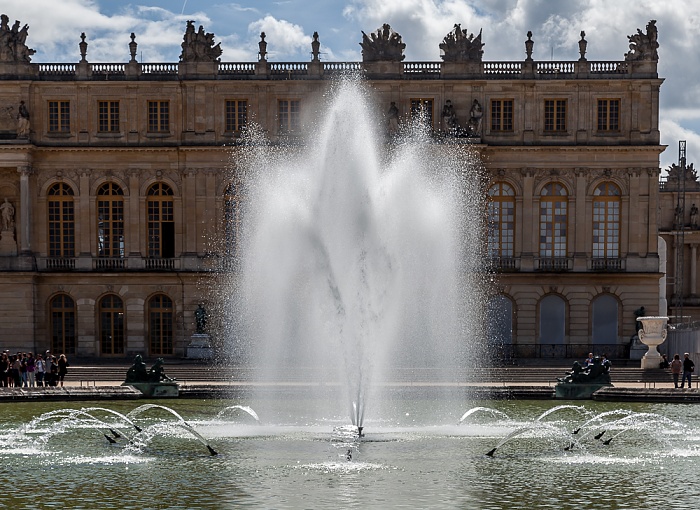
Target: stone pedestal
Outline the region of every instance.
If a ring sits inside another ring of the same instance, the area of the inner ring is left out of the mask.
[[[211,345],[210,336],[205,333],[197,333],[192,335],[191,340],[186,349],[186,357],[192,359],[213,359],[214,355],[214,351]]]
[[[157,383],[139,382],[132,382],[128,383],[123,383],[122,386],[131,386],[137,389],[145,396],[151,398],[177,398],[179,395],[179,385],[175,382],[161,382]]]
[[[660,317],[644,316],[636,319],[641,322],[643,326],[638,333],[640,341],[648,347],[648,352],[642,357],[641,364],[641,369],[658,369],[660,363],[662,359],[661,355],[658,351],[657,347],[665,341],[667,334],[666,325],[669,317]]]
[[[608,383],[597,383],[587,384],[583,383],[579,384],[570,384],[560,383],[555,386],[555,397],[558,399],[574,400],[591,399],[593,393],[604,387],[612,387],[612,384]]]
[[[17,244],[14,237],[14,233],[12,229],[4,229],[0,234],[0,256],[17,256],[18,253]]]
[[[642,360],[642,359],[648,350],[648,347],[641,343],[639,339],[638,335],[634,335],[630,349],[630,359],[633,360]]]

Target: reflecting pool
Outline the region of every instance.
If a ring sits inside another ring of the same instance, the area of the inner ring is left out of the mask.
[[[526,508],[578,509],[583,508],[693,508],[700,495],[695,479],[700,472],[700,407],[688,405],[599,403],[556,403],[549,401],[497,401],[464,403],[463,394],[437,395],[434,388],[387,388],[381,421],[366,417],[366,436],[359,439],[343,408],[328,417],[311,416],[302,410],[311,408],[303,388],[273,392],[253,410],[246,399],[153,401],[154,407],[139,409],[143,402],[19,403],[3,406],[0,427],[0,460],[6,489],[2,504],[10,508],[36,507],[37,497],[48,507],[77,508],[456,508],[503,509]],[[204,443],[219,454],[211,456]],[[492,457],[485,454],[498,446]]]

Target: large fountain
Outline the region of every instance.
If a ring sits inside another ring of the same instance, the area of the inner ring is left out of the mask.
[[[396,368],[430,372],[436,380],[458,381],[460,372],[481,358],[484,272],[481,244],[483,209],[480,169],[467,145],[435,144],[424,127],[426,119],[406,120],[404,133],[386,143],[383,118],[372,113],[380,110],[360,84],[351,80],[340,83],[329,97],[327,109],[303,147],[254,144],[238,171],[245,174],[240,274],[233,275],[236,300],[230,311],[234,342],[243,339],[254,365],[266,371],[262,378],[282,382],[302,376],[307,382],[336,383],[345,394],[332,396],[320,412],[326,416],[338,403],[348,410],[353,424],[360,427],[370,406],[379,417],[381,402],[374,389],[397,378]]]
[[[432,143],[417,126],[385,146],[372,103],[360,86],[340,86],[315,137],[305,147],[274,147],[254,139],[239,171],[245,171],[246,194],[241,269],[226,277],[233,358],[227,361],[263,368],[250,384],[242,384],[227,399],[92,403],[37,402],[4,404],[0,409],[0,477],[8,485],[0,506],[120,509],[166,508],[358,508],[505,509],[694,508],[700,491],[691,481],[699,474],[700,441],[699,408],[689,405],[589,402],[584,405],[555,405],[550,401],[470,401],[458,375],[481,361],[483,289],[479,236],[482,215],[478,174],[463,146]]]

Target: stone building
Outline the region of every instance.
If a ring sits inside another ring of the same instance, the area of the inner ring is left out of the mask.
[[[294,139],[336,76],[349,70],[362,73],[379,108],[389,113],[388,129],[421,111],[440,140],[448,136],[479,152],[490,177],[488,253],[500,277],[496,295],[491,298],[492,334],[507,352],[518,357],[583,356],[594,346],[614,357],[624,356],[635,327],[634,311],[643,305],[651,316],[659,311],[659,272],[657,211],[659,198],[659,88],[656,22],[619,44],[631,48],[619,61],[589,61],[583,31],[579,42],[580,60],[564,62],[534,61],[532,33],[524,42],[524,59],[496,62],[483,61],[482,33],[475,37],[456,24],[440,46],[443,62],[404,62],[402,38],[387,25],[362,39],[363,62],[320,62],[318,34],[314,34],[310,63],[269,63],[263,33],[257,63],[224,62],[212,35],[187,23],[179,63],[141,63],[136,61],[137,45],[134,33],[128,45],[132,59],[125,63],[89,63],[85,34],[80,43],[80,60],[74,64],[33,63],[23,35],[3,29],[0,42],[13,50],[0,54],[0,202],[5,203],[0,251],[0,345],[11,350],[49,350],[83,356],[126,356],[139,351],[150,356],[182,356],[195,329],[194,310],[207,298],[199,284],[205,274],[229,255],[210,240],[234,233],[240,176],[236,176],[237,138],[253,115],[273,142]]]

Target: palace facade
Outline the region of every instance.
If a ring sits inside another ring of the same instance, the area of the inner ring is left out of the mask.
[[[126,41],[132,59],[125,63],[90,63],[84,33],[77,64],[33,63],[24,36],[2,25],[0,61],[0,198],[3,223],[0,241],[0,345],[6,349],[63,352],[76,356],[183,356],[196,328],[194,313],[200,303],[213,307],[202,280],[232,257],[230,244],[212,241],[234,235],[243,177],[236,174],[237,141],[252,117],[263,128],[272,144],[295,139],[338,75],[350,71],[362,74],[379,109],[387,114],[387,131],[419,112],[425,114],[438,140],[451,136],[479,153],[488,174],[488,254],[500,277],[491,302],[491,337],[504,354],[520,357],[583,357],[593,347],[611,357],[626,357],[635,326],[635,311],[644,306],[648,315],[659,314],[660,280],[658,224],[659,192],[659,88],[656,22],[619,43],[631,50],[617,61],[588,61],[586,37],[581,33],[578,61],[534,61],[532,33],[524,41],[524,59],[498,62],[483,61],[483,41],[457,26],[440,45],[442,62],[403,62],[403,39],[387,25],[362,39],[363,62],[321,62],[315,33],[310,62],[269,63],[262,33],[257,63],[221,62],[221,50],[210,35],[187,24],[179,63],[137,63],[137,38]]]

